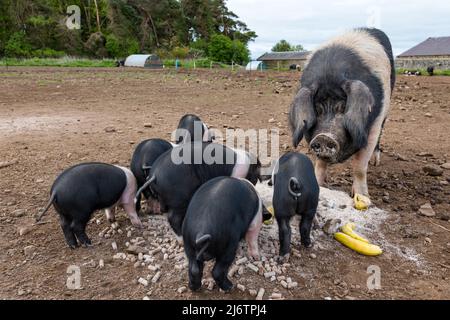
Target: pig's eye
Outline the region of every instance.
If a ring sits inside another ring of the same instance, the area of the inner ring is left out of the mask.
[[[317,103],[316,105],[317,115],[322,115],[324,112],[324,105],[321,103]]]
[[[345,102],[341,101],[340,101],[335,104],[334,109],[335,113],[344,113],[345,111]]]

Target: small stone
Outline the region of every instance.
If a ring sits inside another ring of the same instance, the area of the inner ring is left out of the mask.
[[[419,213],[424,216],[430,217],[434,217],[436,215],[432,207],[430,202],[427,202],[419,208]]]
[[[33,230],[33,226],[31,225],[27,225],[29,226],[26,226],[19,228],[18,232],[20,236],[21,236],[25,235],[29,233]]]
[[[432,240],[428,237],[426,237],[424,238],[425,242],[426,242],[430,244],[431,244]]]
[[[105,128],[105,130],[104,128],[105,132],[109,133],[116,132],[116,130],[113,126],[109,126]]]
[[[427,164],[429,165],[425,165],[422,169],[425,173],[431,176],[441,176],[443,173],[443,169],[440,167],[436,165],[432,164]]]
[[[252,297],[256,297],[258,292],[256,290],[252,289],[251,290],[250,288],[249,293]]]
[[[272,118],[268,120],[268,123],[273,123],[276,121],[274,120],[276,119]]]
[[[256,297],[256,300],[262,300],[265,292],[265,289],[264,288],[260,288]]]
[[[148,285],[148,280],[145,279],[141,277],[138,279],[138,283],[139,283],[144,286],[147,287]]]
[[[144,296],[142,300],[149,300],[151,299],[147,296]]]
[[[187,291],[187,288],[184,286],[183,286],[179,288],[178,287],[177,292],[180,294],[182,294]]]
[[[23,251],[25,256],[28,258],[32,257],[35,253],[36,249],[36,247],[32,245],[31,245],[24,247]]]
[[[244,292],[246,288],[245,287],[245,286],[241,284],[237,284],[237,289],[238,289],[243,292]]]
[[[288,284],[288,289],[290,289],[294,288],[298,286],[298,283],[296,282],[292,282]]]
[[[152,128],[153,127],[152,123],[145,123],[144,126],[146,128]]]
[[[117,244],[115,241],[111,243],[113,250],[117,250],[118,249]]]
[[[25,214],[26,213],[24,209],[18,209],[14,211],[13,210],[12,215],[14,217],[23,217]]]
[[[431,118],[432,116],[432,114],[430,113],[425,113],[425,116]]]
[[[442,163],[441,168],[445,169],[450,170],[450,162],[448,162],[443,164]]]
[[[98,267],[99,265],[99,268],[103,268],[104,266],[104,261],[105,260],[101,259],[99,261]]]
[[[287,289],[288,287],[288,283],[286,281],[282,280],[280,283],[283,287],[283,288]]]
[[[312,259],[316,259],[317,258],[316,254],[312,253],[310,255],[311,260]]]
[[[236,261],[236,265],[239,265],[244,263],[248,261],[248,258],[246,257],[244,257]]]

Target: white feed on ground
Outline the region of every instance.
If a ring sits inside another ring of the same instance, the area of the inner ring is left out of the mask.
[[[388,217],[388,213],[382,209],[372,206],[367,210],[363,211],[356,210],[353,206],[353,199],[346,193],[341,191],[333,190],[321,187],[320,192],[318,209],[316,214],[318,226],[314,226],[311,234],[314,245],[321,249],[331,248],[334,245],[341,245],[336,241],[329,241],[333,234],[340,227],[349,222],[355,223],[356,227],[355,231],[375,244],[380,245],[385,253],[398,255],[408,260],[418,263],[420,262],[420,257],[414,250],[409,248],[402,250],[397,246],[387,241],[381,229],[381,227]],[[273,189],[266,183],[258,183],[256,188],[266,207],[272,205]],[[274,223],[268,227],[263,228],[263,231],[268,232],[277,239],[278,229],[275,220]],[[298,216],[291,223],[294,238],[298,240]],[[323,231],[328,227],[332,231],[327,234]]]

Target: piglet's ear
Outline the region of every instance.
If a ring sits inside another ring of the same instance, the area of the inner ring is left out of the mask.
[[[374,98],[368,87],[363,82],[356,80],[349,80],[344,83],[342,87],[347,96],[346,109],[344,115],[344,126],[352,138],[354,144],[359,148],[363,148],[367,145],[368,133],[368,129],[367,127],[369,115],[374,105]]]
[[[295,97],[291,105],[289,116],[289,122],[291,129],[293,133],[293,146],[296,148],[303,138],[304,134],[314,126],[316,122],[316,115],[314,110],[313,101],[313,97],[312,90],[306,87],[302,87],[299,91]]]

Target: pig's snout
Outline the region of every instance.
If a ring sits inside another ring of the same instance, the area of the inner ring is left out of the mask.
[[[329,135],[325,134],[319,134],[311,141],[310,146],[313,152],[321,159],[333,161],[339,153],[339,144],[336,139]]]

